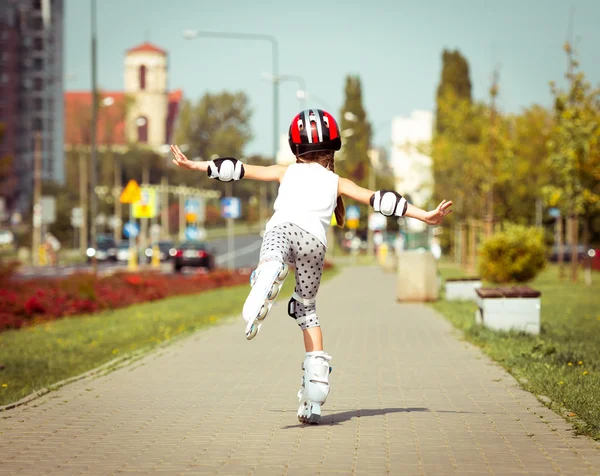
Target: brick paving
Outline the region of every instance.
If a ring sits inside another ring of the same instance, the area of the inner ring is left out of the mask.
[[[553,474],[600,475],[600,445],[587,437],[575,437],[568,423],[538,402],[534,396],[520,389],[514,379],[475,348],[462,341],[446,320],[424,304],[396,304],[394,297],[394,276],[375,268],[345,268],[337,277],[321,286],[318,308],[325,336],[325,348],[333,357],[332,388],[320,426],[301,426],[295,418],[303,352],[301,333],[286,312],[285,301],[275,307],[256,339],[247,343],[241,318],[204,330],[109,374],[77,381],[21,407],[0,413],[0,474],[183,474],[308,475],[312,474],[475,475]]]

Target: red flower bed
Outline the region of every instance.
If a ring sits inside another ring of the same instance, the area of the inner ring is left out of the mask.
[[[216,288],[248,283],[248,272],[218,270],[210,273],[185,276],[179,275],[165,275],[157,273],[133,274],[123,273],[105,277],[100,277],[90,274],[78,274],[63,278],[51,279],[36,279],[20,281],[10,279],[10,273],[0,274],[0,331],[12,328],[19,328],[35,322],[55,319],[60,317],[91,313],[109,309],[115,309],[138,303],[156,300],[171,296],[190,294]]]
[[[156,300],[171,296],[191,294],[212,289],[249,283],[249,270],[218,270],[205,274],[183,275],[166,275],[155,272],[140,274],[119,273],[111,276],[101,277],[91,274],[82,273],[63,278],[49,279],[35,279],[20,281],[11,278],[15,268],[14,264],[4,265],[0,264],[0,332],[10,328],[18,328],[37,322],[56,319],[61,317],[92,313],[109,309],[115,309],[138,303]],[[325,262],[325,270],[333,267],[329,262]]]

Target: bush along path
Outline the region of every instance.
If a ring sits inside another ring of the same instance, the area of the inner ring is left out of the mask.
[[[476,324],[473,317],[477,304],[470,302],[452,302],[441,300],[431,305],[448,318],[455,326],[463,331],[466,339],[480,346],[491,357],[500,363],[518,379],[525,388],[536,395],[545,404],[572,422],[576,431],[600,440],[600,345],[598,345],[600,333],[600,273],[594,273],[594,284],[590,286],[559,280],[557,267],[551,265],[528,285],[541,292],[541,332],[539,337],[522,333],[492,331]],[[440,266],[440,272],[443,278],[457,277],[462,273],[453,266]]]
[[[130,274],[123,273],[105,277],[99,277],[92,274],[80,274],[52,280],[44,279],[21,281],[0,278],[0,331],[12,328],[17,328],[62,317],[94,313],[105,310],[122,308],[134,304],[162,299],[170,296],[185,295],[222,287],[242,284],[248,282],[248,272],[219,270],[208,273],[189,276],[173,275],[165,275],[158,273]]]

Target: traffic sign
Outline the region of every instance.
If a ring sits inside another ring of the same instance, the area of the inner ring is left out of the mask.
[[[187,223],[205,222],[205,204],[203,198],[186,198],[184,209]]]
[[[224,218],[229,218],[236,219],[240,217],[241,211],[240,199],[236,197],[226,197],[221,199],[221,216]]]
[[[79,228],[83,226],[83,211],[81,207],[73,207],[71,213],[71,226],[75,228]]]
[[[123,228],[124,235],[128,238],[132,237],[134,238],[138,236],[140,230],[138,225],[136,222],[132,222],[130,221],[125,224]]]
[[[353,219],[348,219],[346,223],[347,223],[347,227],[350,229],[357,229],[359,225],[359,220],[356,218],[351,218]]]
[[[185,236],[187,240],[193,241],[204,240],[206,237],[206,230],[203,228],[199,228],[192,226],[187,226],[185,232]]]
[[[156,190],[152,188],[144,187],[140,189],[140,200],[134,203],[133,204],[133,218],[152,218],[156,216],[157,212],[157,199]]]
[[[41,220],[42,224],[51,224],[55,223],[56,219],[56,198],[53,196],[41,196]]]
[[[120,199],[120,203],[133,203],[138,202],[141,198],[141,190],[139,184],[134,180],[130,180],[121,194]]]
[[[358,207],[354,205],[350,206],[346,209],[346,216],[348,220],[354,220],[354,219],[358,220],[360,217],[360,211]]]

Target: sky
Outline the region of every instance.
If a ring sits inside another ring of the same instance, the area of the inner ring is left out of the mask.
[[[500,75],[499,109],[508,113],[516,113],[533,104],[551,105],[550,80],[563,85],[566,59],[562,46],[569,35],[569,20],[572,11],[572,36],[582,69],[593,84],[600,83],[600,63],[597,49],[600,42],[600,0],[356,0],[352,1],[224,0],[97,0],[98,86],[106,90],[123,90],[123,64],[125,51],[147,40],[169,52],[169,89],[183,89],[184,97],[195,101],[207,92],[243,91],[248,95],[253,113],[251,123],[254,136],[244,153],[271,156],[273,147],[273,118],[272,85],[262,74],[271,72],[271,48],[268,42],[205,38],[186,40],[181,33],[186,29],[274,35],[278,43],[279,74],[300,76],[304,79],[309,97],[307,106],[329,110],[337,119],[344,100],[344,85],[347,74],[360,75],[364,106],[375,131],[373,144],[387,148],[391,143],[391,119],[396,116],[409,116],[412,110],[435,108],[435,93],[441,74],[441,57],[444,49],[458,49],[468,59],[474,99],[486,100],[493,72],[497,67]],[[65,90],[91,90],[90,0],[65,0]],[[280,84],[278,133],[285,134],[300,105],[296,92],[299,84],[289,81]]]

